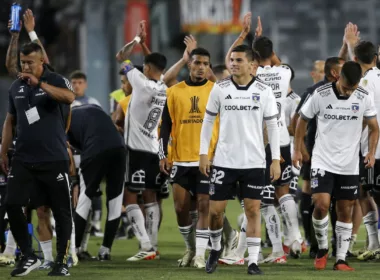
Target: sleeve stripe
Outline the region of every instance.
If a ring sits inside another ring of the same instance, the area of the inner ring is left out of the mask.
[[[210,115],[211,116],[217,116],[218,113],[216,113],[209,111],[206,109],[206,113]]]
[[[374,114],[376,115],[366,116],[363,117],[366,119],[371,119],[376,117],[378,115]]]
[[[301,110],[300,113],[299,111],[300,115],[303,119],[308,121],[312,119],[313,118],[310,118],[305,115],[304,114]]]
[[[275,115],[267,117],[264,117],[264,120],[270,120],[276,118],[277,118],[278,115],[276,113]]]
[[[74,91],[70,82],[67,78],[63,77],[64,80],[67,88],[71,91]]]

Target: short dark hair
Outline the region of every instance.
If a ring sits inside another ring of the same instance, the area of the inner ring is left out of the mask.
[[[357,58],[358,58],[359,62],[366,64],[370,64],[373,62],[374,56],[377,56],[377,51],[375,46],[372,42],[366,41],[360,41],[355,47],[354,49],[354,53]]]
[[[338,57],[330,57],[325,61],[324,72],[326,77],[332,78],[331,71],[333,67],[339,65],[341,62],[346,61],[342,58]]]
[[[213,73],[216,74],[223,74],[224,71],[227,70],[226,66],[224,64],[220,64],[215,66],[212,68]]]
[[[204,48],[200,47],[193,49],[189,55],[191,59],[193,57],[191,56],[197,55],[201,56],[205,56],[209,57],[210,60],[211,58],[211,56],[208,50]]]
[[[282,65],[286,66],[290,69],[291,73],[291,82],[295,77],[295,73],[293,68],[288,64],[283,63]]]
[[[231,54],[234,52],[244,52],[249,61],[254,61],[252,60],[258,59],[258,57],[257,53],[252,50],[252,48],[246,45],[238,45],[232,49]]]
[[[33,42],[29,42],[24,44],[23,44],[20,50],[21,53],[25,55],[28,55],[34,52],[40,52],[42,54],[43,52],[41,46],[38,44]]]
[[[263,36],[255,40],[252,47],[254,51],[257,51],[260,56],[261,59],[267,59],[271,57],[273,53],[273,44],[271,40],[267,37]]]
[[[341,71],[341,75],[345,80],[349,86],[353,86],[357,85],[362,77],[362,71],[361,67],[358,63],[351,61],[347,61],[343,66]]]
[[[165,56],[159,53],[155,52],[150,54],[145,57],[144,62],[146,64],[150,64],[157,68],[159,71],[163,71],[166,67],[167,63],[167,60]]]
[[[87,77],[85,73],[79,70],[77,70],[73,71],[70,75],[70,80],[75,79],[83,79],[87,81]]]

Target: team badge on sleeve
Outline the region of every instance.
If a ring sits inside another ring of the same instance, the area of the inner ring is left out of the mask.
[[[355,113],[359,111],[359,104],[357,103],[353,103],[351,109],[352,107],[352,111]]]

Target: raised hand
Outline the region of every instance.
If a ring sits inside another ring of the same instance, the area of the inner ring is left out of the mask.
[[[243,22],[243,29],[241,33],[243,34],[241,35],[247,36],[249,33],[251,28],[251,24],[252,14],[253,13],[249,12],[248,13],[244,15]]]
[[[255,38],[261,37],[263,32],[261,20],[260,16],[258,16],[257,25],[255,32]]]
[[[29,85],[34,86],[34,87],[38,85],[39,81],[34,75],[27,73],[20,72],[18,75],[18,78],[23,80],[27,82]]]
[[[185,46],[186,44],[186,49],[189,54],[197,47],[197,42],[194,36],[192,35],[188,35],[190,36],[186,36],[184,40]]]
[[[10,19],[8,22],[8,29],[11,35],[19,35],[20,31],[13,31],[10,30],[12,26],[12,22]],[[22,21],[20,21],[20,29],[21,31],[22,25]]]
[[[144,20],[140,22],[140,26],[142,30],[140,37],[141,39],[140,43],[143,44],[146,40],[147,35],[146,28],[146,21]]]
[[[353,24],[354,23],[349,22],[346,27],[345,30],[344,40],[346,44],[351,45],[355,45],[359,40],[360,42],[360,32],[358,29],[357,25]]]
[[[34,31],[35,27],[35,19],[32,10],[28,9],[27,9],[23,15],[24,23],[25,28],[28,33]]]
[[[146,21],[144,20],[142,20],[139,24],[137,31],[136,37],[137,36],[141,38],[144,36],[144,32],[146,37],[146,32],[145,27]]]

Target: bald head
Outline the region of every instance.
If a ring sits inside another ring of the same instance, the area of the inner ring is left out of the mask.
[[[324,79],[324,73],[325,61],[321,60],[316,60],[313,65],[313,68],[310,74],[312,78],[314,83],[316,83]]]

